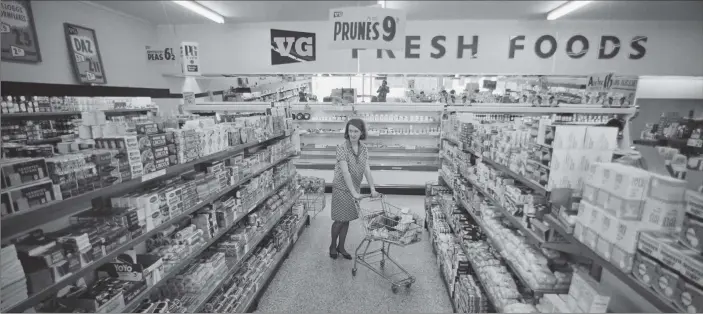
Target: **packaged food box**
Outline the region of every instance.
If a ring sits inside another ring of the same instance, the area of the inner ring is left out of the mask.
[[[677,294],[674,301],[677,306],[681,311],[689,313],[699,313],[703,312],[703,290],[700,286],[692,284],[692,283],[686,280],[681,280],[679,283],[679,289],[676,291],[681,293]]]
[[[686,181],[666,176],[651,173],[652,178],[649,187],[648,196],[651,198],[664,201],[675,202],[682,202],[685,200],[686,186]]]
[[[170,165],[170,161],[168,157],[163,158],[154,160],[154,163],[155,171],[168,168]]]
[[[644,285],[648,287],[652,286],[657,275],[657,269],[659,266],[658,262],[650,257],[643,254],[638,251],[635,256],[632,272],[633,276],[637,279]]]
[[[163,147],[159,147],[153,148],[153,155],[155,159],[159,159],[161,158],[168,157],[169,155],[169,148],[166,146],[161,146]]]
[[[156,123],[150,122],[146,122],[144,123],[138,123],[136,126],[137,133],[141,135],[146,135],[155,134],[160,132],[159,125]]]
[[[694,250],[700,253],[703,252],[703,220],[695,217],[697,216],[686,213],[684,219],[683,223],[683,227],[680,236],[680,242],[689,248]]]
[[[23,159],[7,159],[3,161],[1,165],[2,179],[2,188],[17,187],[26,184],[38,181],[48,176],[46,161],[42,158],[28,159],[21,158]]]
[[[686,190],[686,212],[700,219],[703,219],[703,194],[699,192],[691,190]]]
[[[655,270],[655,277],[652,285],[655,291],[661,296],[665,299],[673,302],[678,294],[679,284],[680,278],[678,274],[671,269],[665,266],[659,265]]]
[[[150,142],[152,147],[159,147],[167,145],[166,135],[164,134],[151,134],[153,135],[149,135]]]
[[[6,190],[2,195],[7,195],[7,208],[10,213],[28,211],[54,201],[62,200],[62,196],[61,191],[58,185],[54,185],[48,178],[41,182],[38,182],[24,186]],[[3,203],[5,203],[5,197],[3,197]]]

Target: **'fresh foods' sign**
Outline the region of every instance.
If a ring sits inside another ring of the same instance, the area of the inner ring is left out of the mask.
[[[312,33],[271,29],[271,41],[270,45],[271,55],[271,64],[275,65],[314,61],[316,60],[316,34]]]
[[[647,36],[637,36],[625,39],[625,43],[629,40],[629,45],[621,45],[620,37],[604,35],[597,38],[589,38],[581,35],[577,35],[559,40],[551,35],[543,35],[532,41],[527,40],[525,35],[519,35],[510,37],[507,44],[508,50],[504,52],[490,51],[490,54],[502,53],[506,59],[513,59],[520,54],[532,54],[542,59],[550,59],[559,53],[567,55],[570,59],[579,59],[584,57],[596,59],[612,59],[619,55],[626,55],[629,60],[639,60],[646,56],[646,50]],[[480,58],[481,54],[480,45],[480,37],[476,35],[470,36],[458,36],[453,39],[443,35],[434,36],[428,40],[419,36],[409,35],[404,38],[404,48],[402,52],[378,49],[376,53],[376,58],[381,59],[385,58],[394,59],[398,58],[413,59],[429,58],[434,59],[450,58],[463,59],[467,58],[472,59]],[[357,48],[351,51],[352,58],[358,58]],[[597,47],[597,51],[590,50],[593,46]]]

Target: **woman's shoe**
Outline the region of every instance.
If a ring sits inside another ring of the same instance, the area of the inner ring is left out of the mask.
[[[339,251],[341,250],[337,249],[337,252],[342,255],[345,259],[351,260],[352,258],[352,256],[347,252]]]
[[[330,258],[335,259],[337,259],[338,255],[337,252],[333,251],[330,251],[329,254]]]

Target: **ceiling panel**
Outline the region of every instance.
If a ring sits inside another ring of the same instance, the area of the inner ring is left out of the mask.
[[[567,1],[524,1],[387,1],[387,7],[406,10],[409,20],[455,20],[459,19],[482,20],[545,20],[547,12]],[[318,21],[327,20],[329,10],[333,8],[353,6],[366,6],[376,4],[378,1],[197,1],[205,6],[225,16],[227,23],[283,21]],[[562,18],[564,20],[686,20],[703,21],[703,1],[595,1],[581,9]],[[132,15],[156,24],[196,24],[212,22],[169,1],[94,1],[106,7]]]

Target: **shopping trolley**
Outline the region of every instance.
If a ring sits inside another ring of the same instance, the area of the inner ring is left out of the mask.
[[[361,201],[357,201],[357,207],[365,236],[355,251],[355,256],[352,271],[352,276],[356,276],[357,268],[357,263],[370,269],[391,283],[392,292],[396,294],[400,286],[405,285],[408,289],[415,281],[415,277],[411,275],[401,266],[389,256],[391,245],[403,247],[420,241],[422,233],[422,219],[416,215],[402,210],[386,202],[385,196],[377,199],[371,199],[362,205]],[[381,249],[369,251],[370,244],[375,241],[381,242]],[[386,261],[390,262],[391,269],[386,269]],[[393,273],[393,268],[400,270]],[[364,199],[370,199],[367,195]]]

